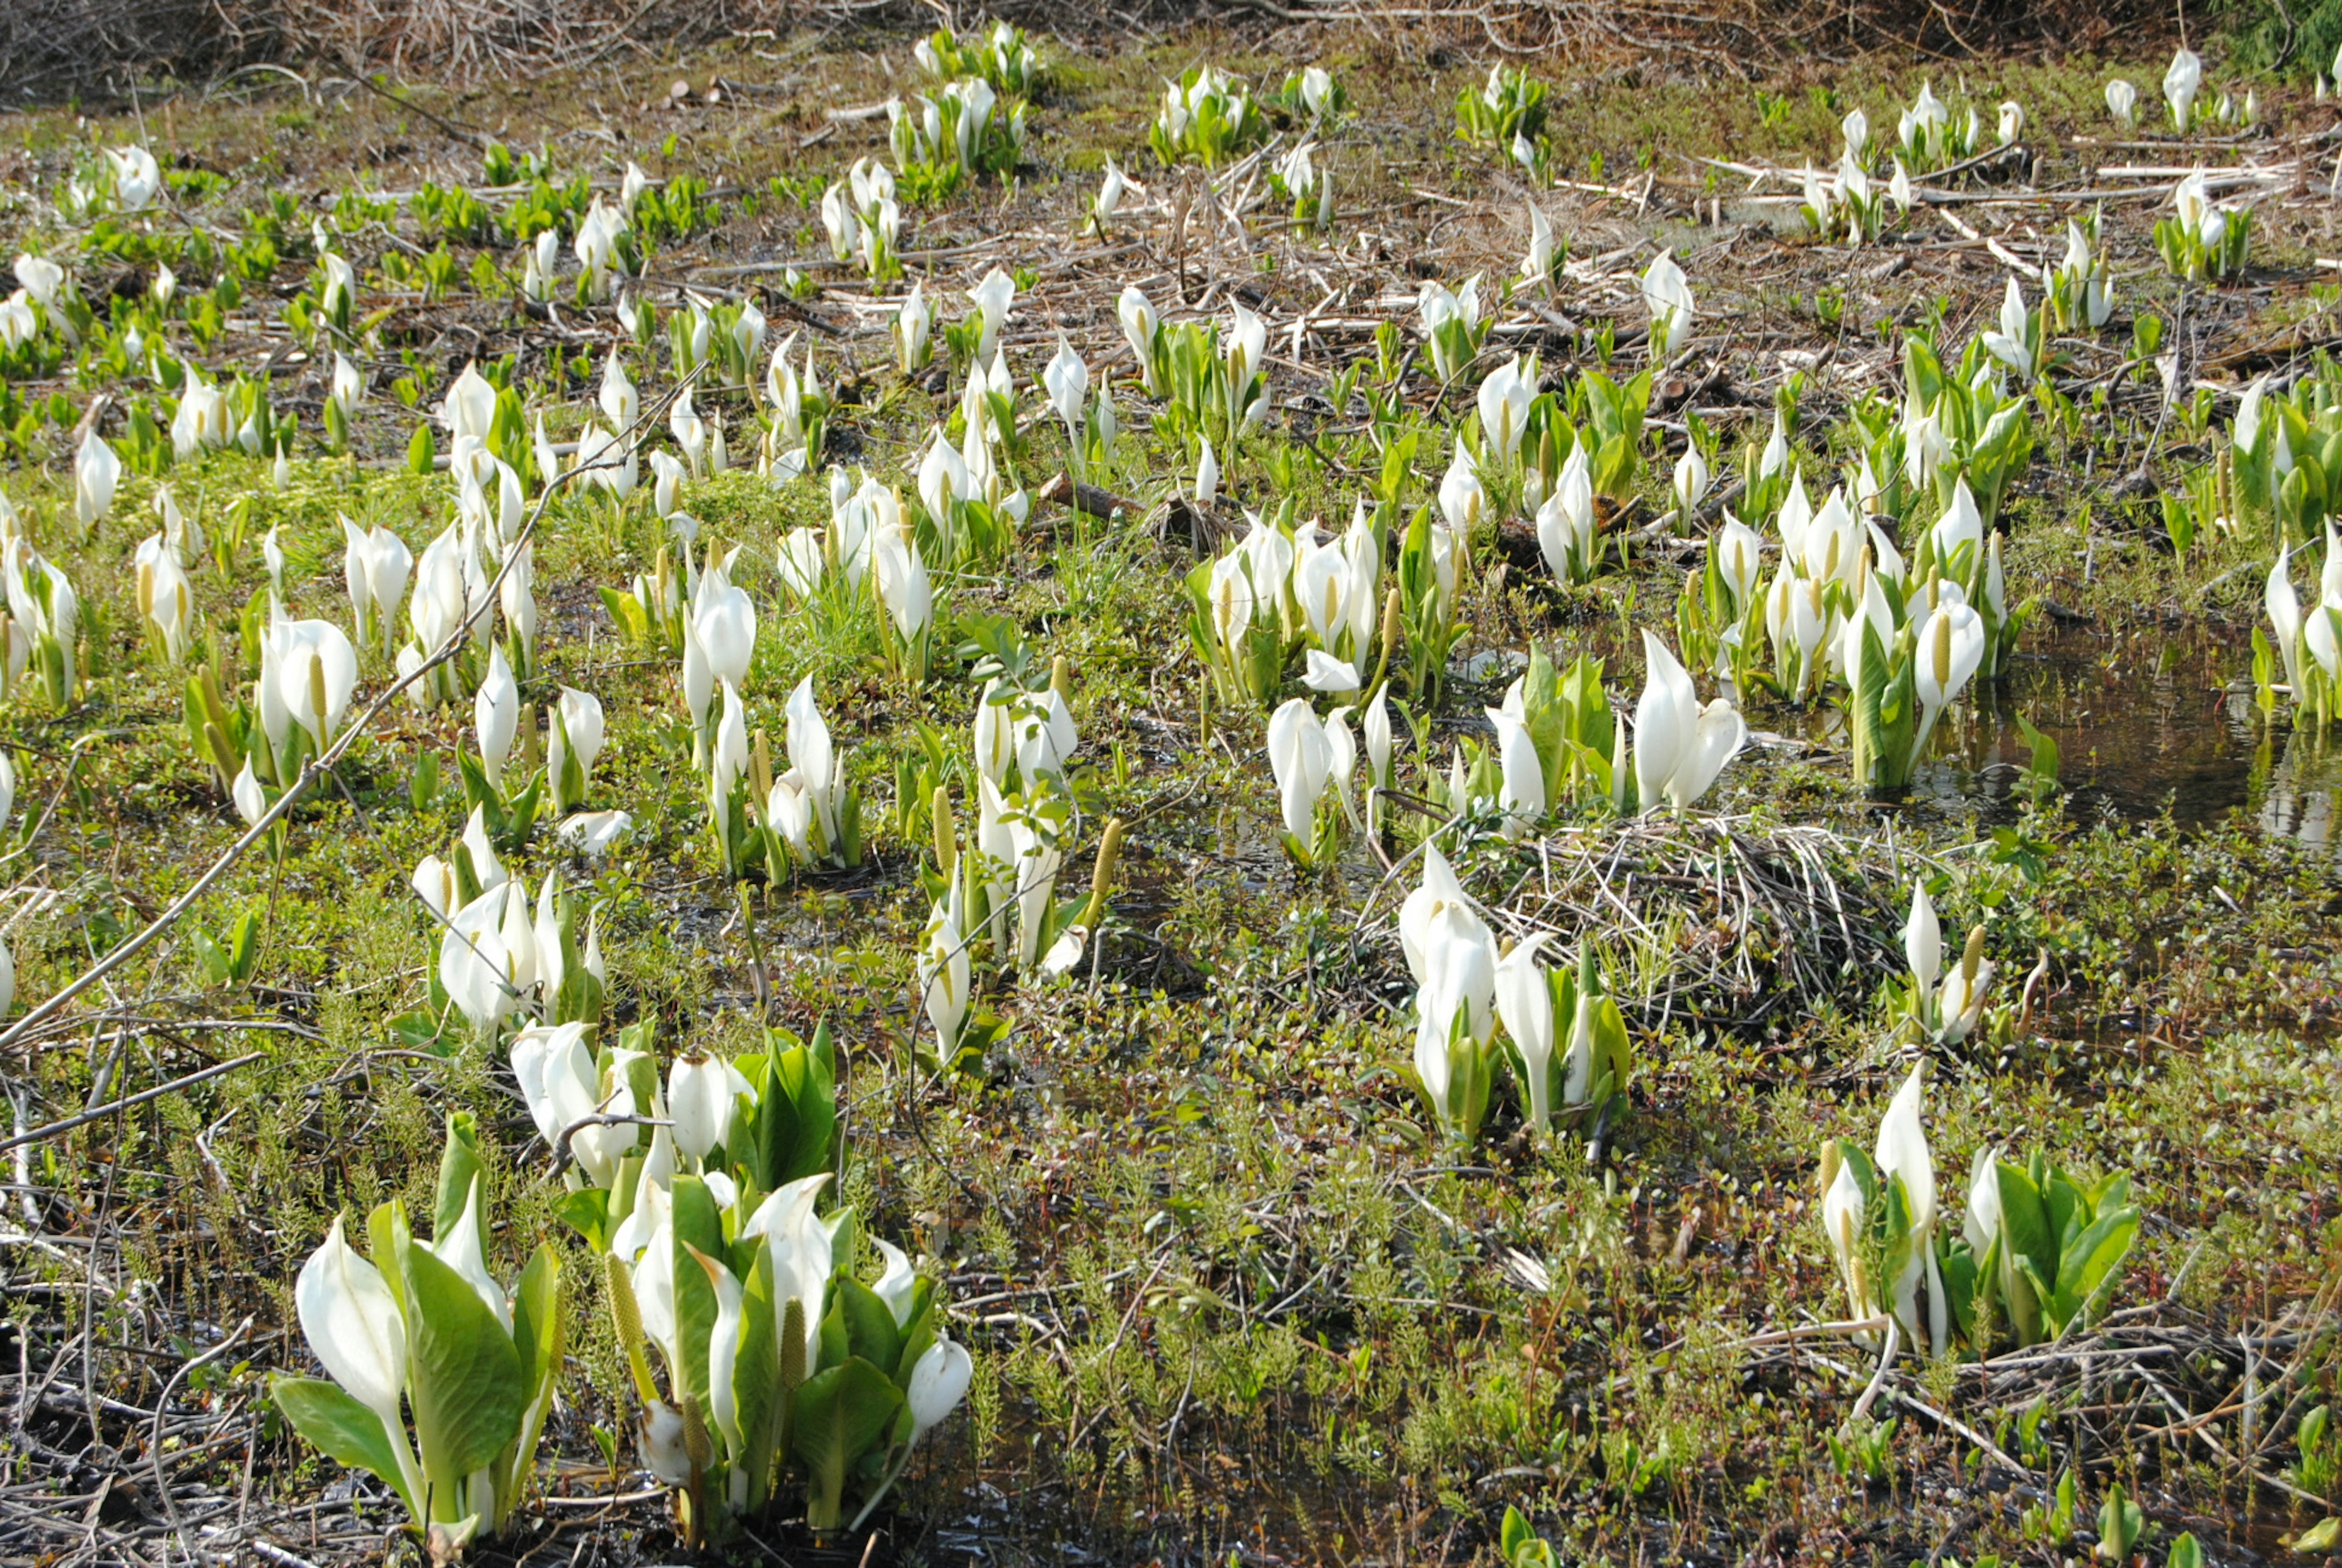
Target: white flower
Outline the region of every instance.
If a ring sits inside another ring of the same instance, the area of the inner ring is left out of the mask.
[[[1643,635],[1647,668],[1646,686],[1636,706],[1633,765],[1641,807],[1646,814],[1664,801],[1680,810],[1689,808],[1706,791],[1746,738],[1745,722],[1728,699],[1719,698],[1701,706],[1688,674],[1664,642],[1646,627]]]
[[[338,627],[322,620],[276,621],[263,636],[261,670],[255,684],[255,696],[265,733],[273,747],[282,749],[295,725],[306,732],[319,752],[330,745],[346,711],[357,675],[355,651]]]
[[[45,258],[20,253],[14,263],[14,274],[23,289],[45,309],[55,310],[66,275],[65,269],[57,264]]]
[[[1553,235],[1549,220],[1533,200],[1527,205],[1530,236],[1528,248],[1521,270],[1522,282],[1536,286],[1550,286],[1556,256]]]
[[[353,365],[337,349],[335,355],[327,400],[339,408],[345,416],[354,413],[364,401],[365,381]]]
[[[1508,838],[1520,838],[1544,814],[1547,805],[1543,766],[1532,736],[1519,714],[1506,707],[1484,710],[1497,734],[1502,780],[1500,803],[1506,814],[1505,832]]]
[[[924,280],[915,285],[899,307],[891,328],[896,347],[898,366],[907,375],[926,366],[931,355],[932,311],[924,295]]]
[[[715,1147],[729,1143],[736,1106],[731,1065],[719,1058],[706,1057],[696,1060],[676,1059],[669,1070],[666,1096],[675,1147],[696,1165],[704,1162]]]
[[[1076,444],[1080,444],[1084,413],[1087,401],[1089,376],[1086,364],[1061,335],[1056,353],[1043,372],[1043,382],[1053,406],[1068,429],[1069,436]]]
[[[1672,358],[1689,334],[1695,313],[1694,299],[1686,278],[1669,253],[1663,250],[1641,277],[1642,294],[1652,318],[1651,341],[1654,361]]]
[[[632,829],[633,822],[629,814],[621,810],[575,813],[562,821],[555,829],[556,834],[578,853],[590,860],[604,855]]]
[[[1119,324],[1137,362],[1145,387],[1150,394],[1160,395],[1154,360],[1154,347],[1160,330],[1160,316],[1135,284],[1124,287],[1116,304]]]
[[[500,644],[491,647],[487,672],[475,695],[475,731],[484,774],[490,786],[501,788],[504,769],[518,731],[521,693]]]
[[[1891,1286],[1893,1308],[1906,1333],[1917,1342],[1922,1333],[1917,1312],[1917,1294],[1923,1277],[1928,1285],[1930,1313],[1928,1342],[1940,1353],[1948,1331],[1947,1305],[1937,1274],[1932,1238],[1937,1216],[1937,1192],[1930,1153],[1921,1121],[1924,1100],[1924,1062],[1913,1069],[1883,1116],[1873,1155],[1881,1179],[1901,1177],[1910,1214],[1911,1254]]]
[[[1313,691],[1330,694],[1357,691],[1361,684],[1359,673],[1352,664],[1336,658],[1321,649],[1313,647],[1306,651],[1306,670],[1302,682]]]
[[[2183,47],[2177,51],[2163,80],[2162,88],[2176,128],[2184,135],[2191,128],[2195,104],[2200,90],[2203,74],[2202,62],[2195,53]]]
[[[1992,355],[2014,370],[2021,381],[2031,381],[2035,368],[2029,329],[2031,320],[2017,279],[2013,276],[2007,280],[1998,319],[1998,329],[1982,334],[1984,345]]]
[[[1093,202],[1093,210],[1099,224],[1103,225],[1116,215],[1128,185],[1127,177],[1109,155],[1099,192]]]
[[[1705,496],[1711,482],[1711,474],[1707,463],[1696,445],[1689,446],[1673,467],[1671,484],[1680,517],[1688,521]]]
[[[406,1381],[408,1345],[404,1318],[395,1297],[375,1265],[356,1253],[346,1242],[338,1214],[326,1238],[303,1266],[295,1284],[295,1310],[310,1347],[335,1383],[379,1418],[409,1491],[419,1495],[420,1471],[409,1448],[401,1402]]]
[[[1316,808],[1332,771],[1333,754],[1324,729],[1306,698],[1295,697],[1283,704],[1272,716],[1268,728],[1268,752],[1273,774],[1278,788],[1285,830],[1306,849],[1313,843]]]
[[[895,527],[883,530],[874,548],[873,567],[878,595],[900,636],[907,643],[918,638],[933,617],[933,594],[928,574],[916,542],[907,529]]]
[[[105,516],[112,506],[121,474],[120,460],[93,425],[85,432],[76,454],[75,473],[75,509],[76,519],[85,530]]]
[[[972,1004],[971,970],[961,882],[956,878],[946,897],[933,906],[916,960],[925,1011],[936,1032],[939,1053],[947,1055],[955,1047]]]
[[[1527,1122],[1533,1129],[1545,1130],[1552,1117],[1550,1065],[1556,1046],[1556,1024],[1551,989],[1545,970],[1536,962],[1547,934],[1536,932],[1514,946],[1497,964],[1495,970],[1496,1004],[1501,1021],[1519,1053],[1526,1071]]]
[[[1331,105],[1334,85],[1330,73],[1319,66],[1313,65],[1305,68],[1301,74],[1300,91],[1303,105],[1313,117],[1322,118]]]
[[[251,762],[248,757],[234,782],[231,793],[233,803],[239,815],[249,827],[258,825],[268,806],[264,791],[253,770]]]
[[[1943,955],[1940,924],[1924,882],[1914,881],[1911,906],[1903,935],[1907,961],[1918,990],[1922,993],[1933,992],[1940,974]]]
[[[1496,458],[1509,464],[1518,457],[1529,413],[1538,393],[1533,370],[1525,372],[1523,360],[1518,355],[1495,369],[1483,380],[1476,397],[1482,434]]]
[[[995,265],[968,295],[968,298],[976,305],[981,325],[979,339],[974,356],[976,363],[988,363],[998,342],[999,335],[1016,294],[1016,287],[1013,278]]]
[[[1570,450],[1554,491],[1538,509],[1535,522],[1540,550],[1557,580],[1566,583],[1580,582],[1592,574],[1597,523],[1585,442],[1580,441]]]
[[[354,306],[358,277],[348,260],[328,250],[317,258],[325,275],[319,295],[320,306],[326,315],[335,315]]]
[[[939,1338],[924,1352],[913,1367],[905,1398],[913,1420],[913,1443],[948,1416],[963,1400],[973,1376],[973,1363],[966,1350],[950,1339]]]
[[[127,213],[139,211],[151,204],[164,183],[155,157],[144,146],[107,149],[105,155],[112,166],[115,178],[115,200],[117,210]]]
[[[392,637],[391,622],[405,594],[413,566],[413,556],[402,541],[384,526],[363,532],[343,515],[345,544],[345,574],[359,644],[388,647]]]
[[[495,389],[479,374],[475,364],[468,363],[440,403],[438,421],[457,446],[468,440],[484,447],[492,434],[496,399]]]

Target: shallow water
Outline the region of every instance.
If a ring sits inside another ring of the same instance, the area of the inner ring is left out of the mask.
[[[1935,747],[1914,778],[1914,796],[1943,808],[1968,802],[1991,824],[2010,819],[2026,791],[2030,752],[2017,726],[2020,714],[2058,743],[2060,775],[2070,812],[2143,819],[2167,813],[2178,826],[2204,827],[2244,812],[2265,830],[2323,845],[2337,845],[2337,797],[2342,797],[2342,745],[2293,731],[2281,714],[2273,729],[2263,724],[2247,674],[2249,652],[2202,637],[2173,641],[2147,634],[2111,641],[2088,632],[2032,636],[2003,681],[1979,690],[1962,727]]]
[[[2008,671],[1998,683],[1977,684],[1940,725],[1902,804],[1903,808],[1991,827],[2014,822],[2028,790],[2029,748],[2017,724],[2020,715],[2058,744],[2060,784],[2069,814],[2085,820],[2102,814],[2139,822],[2168,814],[2180,828],[2204,828],[2243,812],[2264,830],[2332,847],[2342,864],[2342,734],[2325,740],[2293,731],[2281,706],[2274,728],[2264,726],[2249,681],[2250,648],[2208,635],[2037,627],[2027,632]],[[1828,704],[1800,710],[1760,703],[1748,713],[1750,726],[1843,757],[1847,740],[1838,711]],[[1487,654],[1483,667],[1459,670],[1484,682],[1493,702],[1519,663],[1517,655]],[[1610,654],[1613,670],[1631,667],[1599,633],[1585,640],[1589,651]]]

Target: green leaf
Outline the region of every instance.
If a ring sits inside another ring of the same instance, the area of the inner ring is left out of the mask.
[[[936,1281],[923,1274],[914,1284],[912,1310],[902,1330],[902,1344],[896,1363],[896,1383],[906,1391],[916,1363],[937,1339],[940,1313],[936,1309]]]
[[[604,1189],[587,1187],[566,1194],[555,1204],[555,1212],[564,1223],[567,1223],[599,1251],[602,1247],[610,1224],[608,1211],[611,1193]]]
[[[473,1286],[447,1264],[411,1242],[397,1248],[408,1301],[409,1392],[425,1472],[435,1490],[449,1487],[487,1465],[517,1433],[527,1398],[522,1365],[513,1342]]]
[[[2328,1517],[2302,1533],[2291,1543],[2289,1550],[2298,1556],[2333,1552],[2342,1543],[2342,1518]]]
[[[475,1182],[482,1180],[484,1167],[477,1153],[476,1120],[470,1112],[455,1112],[448,1116],[445,1141],[436,1183],[433,1234],[435,1239],[447,1237],[459,1225]],[[485,1200],[484,1182],[482,1202]]]
[[[735,1402],[746,1452],[733,1457],[736,1473],[746,1475],[750,1491],[748,1508],[760,1506],[769,1486],[778,1439],[783,1403],[769,1249],[759,1245],[744,1286],[741,1339],[733,1378]]]
[[[774,1187],[832,1168],[836,1122],[834,1061],[822,1054],[818,1031],[815,1046],[796,1048],[776,1054],[775,1066],[780,1086],[787,1097],[795,1123],[795,1145]]]
[[[232,930],[227,955],[228,978],[240,985],[249,979],[256,961],[259,922],[257,910],[247,909],[239,917]]]
[[[496,1487],[499,1516],[517,1500],[534,1467],[538,1441],[556,1393],[565,1336],[561,1309],[558,1258],[548,1243],[540,1244],[520,1279],[513,1302],[515,1349],[528,1394],[520,1429],[506,1453]]]
[[[378,1415],[335,1384],[325,1380],[276,1376],[270,1383],[271,1398],[302,1437],[341,1465],[365,1470],[395,1490],[418,1522],[423,1515],[416,1500],[408,1492],[394,1445]]]
[[[1996,1162],[2003,1233],[2012,1252],[2011,1264],[2029,1263],[2036,1273],[2053,1281],[2057,1271],[2059,1252],[2047,1211],[2037,1187],[2025,1170],[2007,1162]]]
[[[708,1347],[718,1308],[715,1286],[691,1254],[691,1248],[713,1259],[728,1256],[723,1237],[721,1215],[705,1183],[697,1176],[679,1174],[671,1183],[671,1204],[676,1336],[684,1356],[677,1394],[696,1399],[703,1410],[710,1408]]]
[[[225,984],[231,976],[230,961],[226,952],[199,929],[189,928],[190,944],[195,955],[199,971],[208,985]]]
[[[841,1277],[836,1283],[835,1303],[847,1331],[849,1353],[871,1363],[893,1378],[898,1367],[902,1338],[890,1309],[875,1292],[852,1277]]]
[[[1516,1561],[1522,1547],[1536,1537],[1534,1531],[1516,1507],[1508,1505],[1503,1522],[1500,1539],[1501,1549],[1507,1562]]]
[[[1853,763],[1857,780],[1871,788],[1891,781],[1882,775],[1882,769],[1896,765],[1884,760],[1892,755],[1886,724],[1889,659],[1875,624],[1865,614],[1860,621],[1863,652],[1857,689],[1847,715],[1853,744]]]
[[[840,1524],[845,1481],[855,1464],[891,1424],[905,1397],[881,1370],[856,1357],[810,1378],[797,1389],[793,1403],[794,1453],[806,1466],[808,1483],[806,1523],[816,1531],[833,1530]]]
[[[2055,1327],[2062,1333],[2066,1323],[2078,1316],[2086,1320],[2103,1305],[2117,1277],[2119,1266],[2131,1249],[2143,1218],[2137,1207],[2126,1205],[2102,1209],[2094,1222],[2067,1245],[2060,1261]]]
[[[525,1381],[533,1391],[542,1391],[557,1374],[565,1347],[565,1333],[560,1307],[559,1258],[548,1243],[540,1244],[522,1275],[513,1300],[514,1323],[513,1342]]]
[[[1977,1257],[1965,1244],[1957,1244],[1939,1253],[1939,1270],[1953,1326],[1965,1338],[1974,1339],[1977,1290],[1982,1275]]]
[[[1632,1046],[1628,1033],[1616,1000],[1605,994],[1595,1007],[1592,1021],[1596,1076],[1609,1075],[1616,1089],[1623,1091],[1632,1073]]]

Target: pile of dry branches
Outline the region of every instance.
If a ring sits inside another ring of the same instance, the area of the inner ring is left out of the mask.
[[[1911,879],[1922,863],[1886,841],[1839,834],[1822,826],[1766,823],[1745,817],[1652,817],[1561,830],[1526,846],[1512,885],[1496,888],[1476,876],[1471,886],[1504,942],[1545,934],[1551,965],[1571,967],[1589,944],[1602,961],[1610,990],[1634,1028],[1696,1027],[1749,1034],[1789,1028],[1797,1019],[1818,1009],[1865,1005],[1880,980],[1904,968],[1897,941]],[[1399,944],[1396,917],[1387,909],[1366,934],[1396,958]]]

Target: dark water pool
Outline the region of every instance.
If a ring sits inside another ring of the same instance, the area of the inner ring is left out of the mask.
[[[2027,792],[2031,751],[2019,727],[2020,716],[2058,744],[2060,784],[2071,814],[2149,821],[2166,814],[2183,829],[2210,825],[2243,814],[2264,829],[2342,851],[2342,732],[2325,738],[2295,733],[2281,708],[2275,725],[2265,725],[2252,698],[2249,647],[2208,637],[2079,631],[2031,634],[2002,681],[1972,688],[1967,701],[1942,721],[1901,809],[1995,825],[2013,821]],[[1751,726],[1835,754],[1847,749],[1842,720],[1834,706],[1799,712],[1761,707],[1750,714]]]
[[[2168,814],[2179,826],[2206,826],[2244,813],[2267,830],[2319,844],[2336,844],[2337,795],[2342,795],[2342,738],[2295,733],[2281,710],[2275,726],[2265,725],[2252,697],[2249,649],[2207,638],[2073,632],[2032,636],[2007,676],[1994,687],[1977,689],[1972,709],[1918,770],[1912,784],[1917,802],[1944,809],[1981,808],[1987,820],[2005,820],[2026,793],[2029,749],[2017,726],[2020,715],[2057,741],[2069,810],[2140,819]]]

